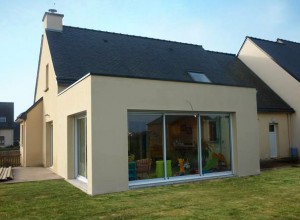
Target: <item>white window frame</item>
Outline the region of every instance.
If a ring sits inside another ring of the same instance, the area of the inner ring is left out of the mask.
[[[150,115],[163,114],[163,150],[164,170],[164,174],[165,174],[164,178],[149,179],[128,181],[129,188],[133,189],[140,186],[150,186],[159,184],[178,183],[191,181],[203,179],[226,177],[234,175],[234,154],[232,122],[232,112],[219,112],[221,113],[215,112],[168,112],[168,113],[161,111],[128,111],[127,115]],[[166,161],[167,157],[166,152],[167,147],[166,144],[166,115],[190,115],[197,116],[197,128],[198,142],[197,142],[199,162],[199,175],[192,175],[172,177],[172,178],[167,177],[167,165]],[[201,129],[201,116],[210,116],[212,115],[219,116],[229,116],[229,133],[230,141],[229,140],[230,147],[230,155],[231,159],[230,164],[230,171],[219,172],[213,173],[209,173],[203,174],[202,158]]]
[[[50,145],[50,168],[53,168],[53,136],[54,138],[53,133],[53,122],[49,124],[50,132],[49,130],[50,136],[50,141],[49,139],[50,143],[49,143]]]
[[[75,170],[74,168],[75,173],[75,177],[76,179],[85,183],[87,183],[88,179],[87,177],[82,176],[78,174],[79,169],[78,166],[78,147],[78,120],[81,119],[85,119],[85,125],[86,149],[86,176],[87,174],[87,119],[86,115],[82,115],[74,117],[74,154]]]

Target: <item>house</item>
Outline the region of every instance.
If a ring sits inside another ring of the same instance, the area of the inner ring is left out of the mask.
[[[14,103],[12,102],[0,102],[0,147],[4,147],[11,146],[14,144],[14,125],[15,127],[14,120]]]
[[[17,119],[21,126],[21,148],[24,166],[42,165],[51,169],[55,172],[91,195],[128,190],[134,188],[220,177],[256,175],[260,173],[259,160],[259,138],[257,118],[267,121],[268,114],[290,114],[294,110],[287,104],[234,55],[203,50],[203,46],[93,30],[63,25],[63,14],[45,12],[43,17],[44,31],[41,42],[40,56],[35,91],[35,103]]]
[[[300,90],[300,44],[295,42],[281,39],[277,39],[277,41],[271,41],[250,37],[247,36],[237,56],[261,79],[274,91],[281,97],[295,110],[295,114],[287,114],[287,122],[280,122],[277,116],[272,118],[269,123],[274,123],[274,132],[278,139],[272,140],[270,136],[270,143],[265,143],[266,147],[269,144],[274,146],[279,145],[282,140],[283,131],[282,127],[287,123],[289,124],[289,133],[284,135],[288,137],[289,141],[285,145],[286,150],[281,154],[275,152],[274,156],[284,157],[289,155],[287,149],[292,147],[300,149],[300,138],[299,134],[300,130],[300,104],[299,100]]]

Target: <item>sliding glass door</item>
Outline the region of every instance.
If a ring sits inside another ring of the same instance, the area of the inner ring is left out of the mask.
[[[137,113],[128,113],[128,169],[129,181],[156,179],[162,178],[162,180],[184,178],[213,174],[217,175],[232,170],[231,166],[232,162],[230,114],[174,113]]]
[[[75,151],[76,159],[75,157],[76,165],[76,174],[75,174],[78,179],[85,180],[87,179],[87,148],[86,129],[86,118],[87,117],[83,116],[75,119],[76,128],[74,129],[76,130]]]

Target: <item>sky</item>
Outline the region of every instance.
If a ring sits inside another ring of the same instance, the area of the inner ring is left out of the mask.
[[[237,54],[246,36],[250,36],[274,41],[279,38],[300,42],[300,0],[294,0],[83,0],[0,0],[0,102],[15,102],[15,118],[21,113],[27,110],[33,103],[41,37],[43,33],[43,26],[42,19],[44,12],[51,8],[55,8],[59,13],[64,14],[64,25],[149,37],[202,45],[207,50]]]

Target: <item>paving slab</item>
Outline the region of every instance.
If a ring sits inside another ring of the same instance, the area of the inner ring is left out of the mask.
[[[62,177],[54,173],[51,169],[42,167],[14,167],[12,170],[14,179],[9,181],[3,182],[4,183],[11,183],[26,182],[35,181],[48,180],[59,179],[63,179]]]
[[[260,161],[260,166],[261,170],[275,169],[279,168],[288,167],[299,167],[300,165],[300,160],[281,159],[280,159],[272,159],[268,160],[264,160]]]

